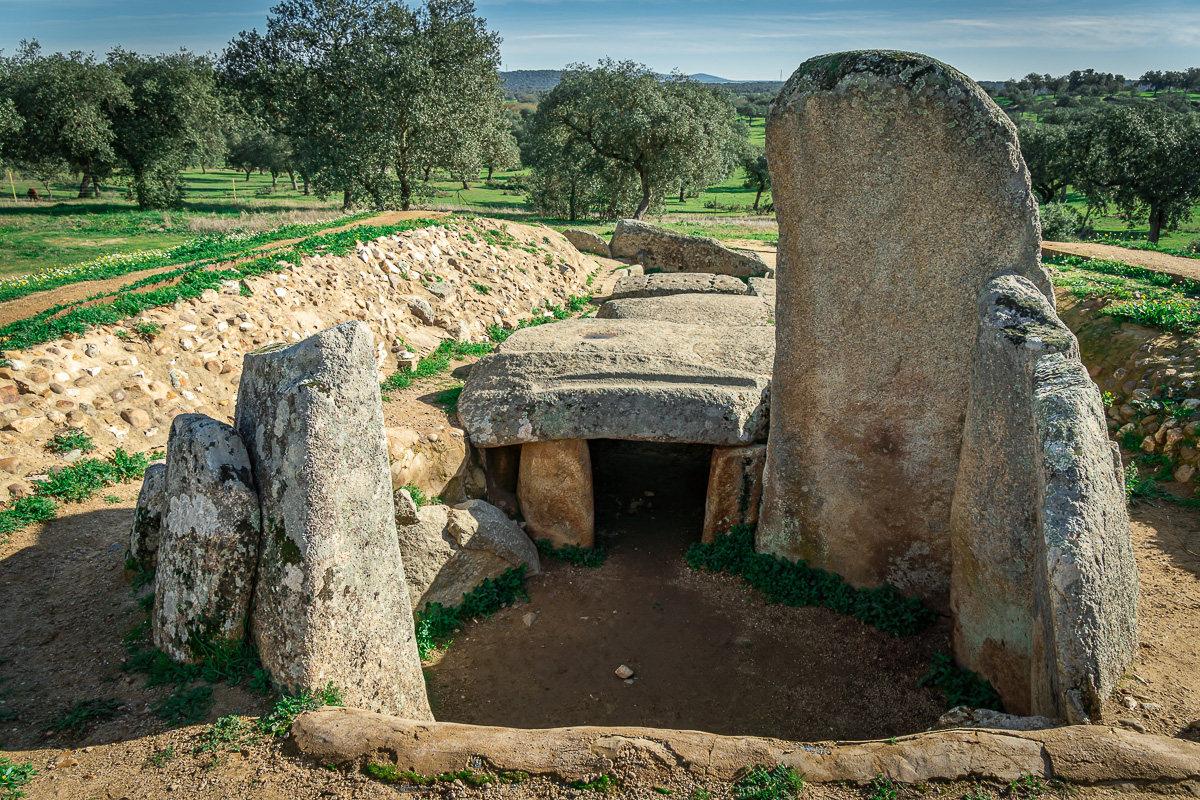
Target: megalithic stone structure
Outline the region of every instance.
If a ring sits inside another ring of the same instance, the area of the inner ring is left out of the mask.
[[[235,426],[249,452],[262,506],[263,533],[259,570],[251,614],[251,632],[263,662],[276,682],[292,689],[314,689],[332,683],[342,689],[346,704],[419,720],[432,720],[416,646],[412,612],[399,549],[372,333],[365,323],[354,321],[324,330],[295,345],[269,347],[246,355],[239,390]]]
[[[914,53],[863,51],[822,56],[803,63],[791,77],[770,109],[765,137],[780,235],[771,422],[758,548],[838,572],[856,587],[890,584],[945,608],[950,587],[950,514],[972,369],[980,291],[1001,271],[1024,276],[1050,297],[1050,281],[1041,266],[1037,207],[1012,123],[973,81],[945,64]]]

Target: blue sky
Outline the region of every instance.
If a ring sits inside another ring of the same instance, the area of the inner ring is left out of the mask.
[[[503,37],[503,69],[558,68],[571,61],[593,61],[604,56],[633,59],[661,71],[705,72],[733,79],[777,79],[813,55],[841,50],[881,47],[915,50],[940,58],[980,80],[999,80],[1032,72],[1059,74],[1088,66],[1133,77],[1149,69],[1174,69],[1200,65],[1200,2],[1143,2],[1023,0],[811,0],[572,0],[476,0],[480,12]],[[211,0],[185,3],[169,0],[0,0],[0,47],[9,53],[20,38],[37,38],[47,50],[91,49],[101,53],[118,43],[137,51],[158,52],[184,46],[200,51],[218,51],[240,30],[263,26],[271,0]]]

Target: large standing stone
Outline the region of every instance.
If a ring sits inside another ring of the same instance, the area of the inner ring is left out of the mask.
[[[1033,549],[1039,530],[1040,479],[1033,411],[1033,372],[1040,358],[1058,352],[1078,361],[1078,344],[1045,297],[1030,281],[1010,274],[991,281],[979,299],[979,326],[969,401],[951,517],[953,639],[956,660],[992,683],[1010,713],[1030,714]]]
[[[332,682],[343,690],[347,704],[417,719],[431,718],[415,642],[412,617],[398,545],[372,333],[364,322],[348,322],[321,332],[297,344],[265,348],[245,356],[235,424],[249,451],[263,510],[263,544],[250,627],[264,664],[278,683],[294,689],[312,689]]]
[[[510,515],[515,516],[519,513],[519,504],[516,495],[520,458],[521,445],[507,445],[509,446],[487,448],[482,451],[486,475],[486,491],[488,501]]]
[[[797,68],[772,106],[767,125],[767,149],[780,228],[776,358],[772,387],[771,424],[758,548],[840,573],[855,587],[889,583],[943,605],[948,598],[950,566],[949,523],[978,322],[977,299],[988,280],[1005,271],[1024,276],[1050,297],[1050,283],[1040,264],[1037,207],[1012,123],[974,82],[949,66],[918,54],[868,51],[816,57]]]
[[[766,450],[766,445],[754,445],[745,447],[714,447],[712,455],[706,497],[705,518],[701,541],[708,543],[714,542],[718,536],[728,533],[732,527],[740,525],[755,525],[758,521],[762,490],[762,479]]]
[[[245,445],[231,426],[200,414],[184,414],[174,418],[168,438],[166,478],[152,630],[154,645],[178,661],[195,662],[202,657],[194,645],[242,639],[250,604],[260,541],[260,506]]]
[[[145,471],[134,513],[127,559],[133,562],[145,573],[150,574],[155,571],[161,532],[161,521],[166,479],[166,467],[164,463],[150,464]]]
[[[535,540],[546,540],[555,546],[574,545],[587,548],[594,546],[594,497],[590,452],[587,440],[574,439],[527,443],[522,446],[518,483],[518,495],[528,534]]]
[[[766,275],[770,268],[757,254],[729,249],[715,239],[684,234],[636,220],[628,219],[619,221],[609,244],[612,258],[631,258],[646,268],[672,272],[707,273],[740,277],[760,277]]]
[[[1032,675],[1032,713],[1079,723],[1099,714],[1138,651],[1137,611],[1138,593],[1137,567],[1132,548],[1119,450],[1108,438],[1100,393],[1081,362],[1050,354],[1039,361],[1033,375],[1033,410],[1039,447],[1038,462],[1042,490],[1041,535],[1034,541]]]

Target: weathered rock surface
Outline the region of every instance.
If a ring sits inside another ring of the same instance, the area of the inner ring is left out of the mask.
[[[168,441],[166,478],[152,626],[153,644],[176,660],[188,663],[201,660],[193,644],[240,640],[244,636],[260,544],[261,513],[246,447],[231,426],[203,415],[189,414],[175,417]]]
[[[250,627],[263,662],[277,683],[297,689],[316,688],[332,682],[343,689],[348,703],[416,719],[431,718],[415,642],[412,616],[398,544],[373,342],[368,326],[352,321],[324,331],[292,346],[268,348],[245,356],[235,424],[248,449],[263,506],[263,543]]]
[[[1122,675],[1138,653],[1137,613],[1138,581],[1131,540],[1119,450],[1108,440],[1102,397],[1081,363],[1056,354],[1041,358],[1033,374],[1033,410],[1039,447],[1037,464],[1042,485],[1041,530],[1034,543],[1032,713],[1078,722],[1101,713]]]
[[[500,447],[491,447],[482,451],[484,466],[486,473],[486,492],[488,501],[513,517],[519,515],[519,503],[516,496],[521,444]]]
[[[663,297],[629,298],[607,301],[597,310],[596,319],[652,320],[695,325],[708,325],[719,328],[772,325],[773,309],[761,299],[756,297],[713,294],[682,294]]]
[[[1053,728],[1057,725],[1053,720],[1039,716],[1022,716],[1004,713],[988,709],[973,709],[967,706],[958,706],[940,716],[933,729],[962,728],[977,728],[1019,731],[1033,731]]]
[[[766,453],[765,444],[731,448],[719,447],[713,448],[707,490],[702,542],[711,543],[719,536],[728,533],[733,526],[744,525],[754,525],[758,522],[762,491],[762,479]]]
[[[629,298],[662,297],[683,294],[712,294],[743,295],[750,294],[747,284],[731,276],[683,273],[669,274],[656,273],[647,275],[628,275],[617,278],[610,299],[615,300]]]
[[[977,300],[986,283],[1003,271],[1025,276],[1049,297],[1050,281],[1040,265],[1038,212],[1012,122],[974,82],[949,66],[918,54],[866,51],[813,58],[798,68],[770,108],[766,141],[780,231],[777,321],[778,350],[772,386],[771,423],[758,548],[837,572],[855,586],[892,585],[944,607],[948,600],[950,572],[949,521],[978,324]]]
[[[1030,732],[967,730],[936,731],[882,741],[830,745],[637,727],[582,727],[532,730],[443,723],[423,723],[340,707],[301,715],[291,728],[288,745],[316,763],[346,765],[386,753],[394,758],[399,769],[427,775],[464,770],[483,753],[492,769],[578,780],[605,773],[633,771],[641,776],[669,775],[680,769],[700,778],[732,781],[750,764],[790,764],[810,782],[848,781],[865,785],[877,776],[899,782],[974,780],[1009,782],[1026,775],[1081,784],[1127,781],[1171,784],[1200,778],[1200,745],[1192,742],[1096,726],[1077,726]]]
[[[761,297],[770,307],[773,311],[776,305],[776,292],[777,280],[774,278],[751,278],[748,282],[751,295]]]
[[[472,500],[452,508],[440,505],[421,507],[416,523],[399,527],[398,532],[406,579],[413,609],[420,610],[430,603],[452,606],[460,605],[463,596],[481,584],[484,580],[497,578],[510,568],[525,564],[527,575],[539,574],[541,570],[536,547],[520,527],[495,506],[480,500]]]
[[[770,268],[757,254],[731,250],[715,239],[684,234],[655,226],[636,220],[627,219],[619,221],[608,247],[613,258],[630,258],[648,269],[657,269],[669,272],[704,273],[742,277],[765,276]]]
[[[144,573],[154,573],[161,534],[161,523],[163,503],[165,496],[166,467],[164,462],[153,463],[146,469],[134,512],[127,558],[135,562]]]
[[[579,320],[523,329],[513,334],[496,352],[475,363],[460,398],[458,414],[475,446],[486,447],[547,440],[605,438],[738,445],[766,440],[767,392],[774,354],[775,332],[771,326],[716,329],[707,326],[632,320]]]
[[[562,233],[568,241],[581,252],[599,255],[606,258],[611,256],[608,242],[602,237],[591,231],[580,229],[568,229]]]
[[[979,327],[968,406],[951,515],[952,580],[951,599],[955,659],[963,666],[980,674],[997,689],[1007,710],[1019,714],[1030,714],[1033,549],[1040,522],[1041,474],[1036,468],[1038,447],[1033,414],[1033,371],[1040,358],[1056,352],[1078,361],[1078,346],[1074,336],[1058,318],[1046,297],[1028,279],[1006,274],[990,282],[979,299]]]
[[[522,446],[517,494],[529,536],[535,540],[545,540],[557,547],[572,545],[587,548],[594,547],[594,491],[589,446],[586,440],[574,439],[526,443]]]
[[[385,427],[392,485],[397,490],[410,485],[418,487],[429,497],[439,496],[451,501],[462,499],[470,467],[467,443],[459,431],[451,429],[433,441],[424,433],[408,427]]]

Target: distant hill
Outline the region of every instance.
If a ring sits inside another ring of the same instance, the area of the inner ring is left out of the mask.
[[[562,70],[517,70],[500,72],[506,99],[514,100],[524,96],[539,97],[553,88],[559,82]],[[782,86],[782,82],[772,81],[739,82],[704,73],[689,76],[702,83],[719,86],[736,94],[771,92],[777,92]]]

